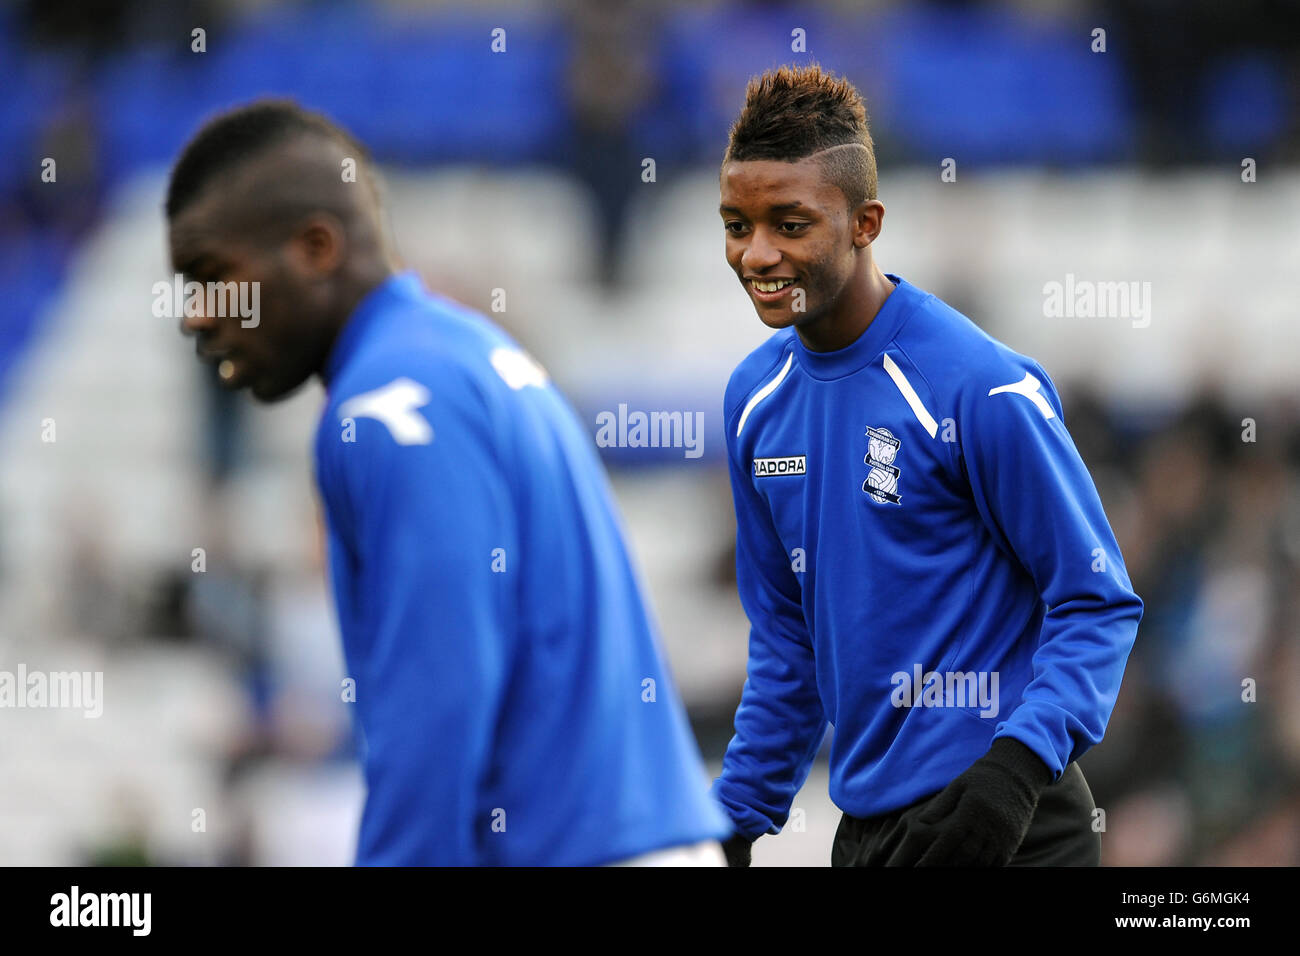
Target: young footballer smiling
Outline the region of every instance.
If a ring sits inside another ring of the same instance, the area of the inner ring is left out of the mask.
[[[864,105],[851,84],[815,67],[777,69],[751,81],[720,170],[721,209],[728,261],[773,335],[736,368],[725,391],[725,424],[736,517],[738,588],[750,622],[748,676],[721,774],[713,786],[736,831],[725,845],[731,865],[749,865],[752,840],[783,827],[829,724],[835,728],[830,760],[830,796],[843,813],[832,851],[832,865],[1096,865],[1101,854],[1092,798],[1075,760],[1103,737],[1142,612],[1092,480],[1070,437],[1057,391],[1042,366],[996,341],[944,302],[877,266],[871,251],[884,217]]]

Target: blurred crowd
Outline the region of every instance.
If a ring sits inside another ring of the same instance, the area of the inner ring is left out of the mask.
[[[64,265],[111,187],[142,167],[168,162],[204,114],[267,91],[296,95],[342,120],[385,161],[415,165],[464,160],[495,165],[543,161],[569,170],[591,189],[603,235],[600,281],[615,285],[629,202],[645,157],[654,157],[660,174],[717,158],[748,75],[784,61],[820,60],[867,89],[882,163],[897,164],[961,156],[965,164],[1042,164],[1070,168],[1097,163],[1189,164],[1224,161],[1293,162],[1300,154],[1300,8],[1287,0],[1169,3],[1164,0],[895,0],[796,2],[777,0],[678,0],[668,3],[567,0],[563,3],[255,0],[15,0],[0,7],[0,79],[17,94],[0,100],[0,151],[10,160],[0,172],[0,277],[9,293],[0,305],[0,388],[35,328],[35,315],[59,285]],[[58,156],[58,190],[40,177],[42,160]],[[505,29],[505,56],[491,61],[490,30]]]
[[[1138,421],[1106,409],[1084,391],[1066,396],[1066,420],[1097,482],[1136,590],[1146,603],[1143,620],[1105,741],[1080,761],[1099,806],[1108,812],[1103,862],[1114,865],[1295,865],[1300,862],[1300,616],[1300,406],[1294,397],[1249,416],[1208,389],[1191,405],[1157,421]]]

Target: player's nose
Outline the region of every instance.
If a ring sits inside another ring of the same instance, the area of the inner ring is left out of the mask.
[[[742,268],[747,272],[759,272],[772,267],[780,262],[781,256],[779,251],[764,235],[763,230],[756,230],[741,257]]]
[[[201,333],[213,331],[216,327],[216,317],[207,315],[201,304],[195,303],[184,310],[179,324],[180,330],[184,335],[193,336]]]

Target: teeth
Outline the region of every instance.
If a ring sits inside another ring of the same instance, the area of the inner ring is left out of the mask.
[[[756,289],[760,291],[769,293],[778,291],[793,283],[794,280],[788,279],[782,279],[774,281],[766,281],[754,280],[753,284]]]

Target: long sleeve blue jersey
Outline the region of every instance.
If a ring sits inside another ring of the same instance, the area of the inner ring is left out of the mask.
[[[1005,347],[937,298],[891,274],[895,287],[861,337],[840,351],[812,353],[790,328],[776,333],[738,365],[725,392],[725,424],[736,516],[738,587],[750,624],[748,675],[716,793],[739,832],[753,838],[783,827],[829,724],[834,728],[830,760],[830,797],[840,809],[859,818],[896,810],[940,790],[987,751],[993,739],[1008,735],[1031,747],[1058,779],[1066,766],[1103,737],[1142,612],[1096,490],[1065,426],[1060,400],[1048,375],[1037,363]]]
[[[476,313],[424,291],[413,274],[401,274],[381,285],[360,303],[339,335],[324,369],[328,397],[315,440],[316,473],[328,527],[330,566],[349,676],[355,681],[355,707],[364,738],[367,793],[355,858],[360,865],[593,865],[728,834],[726,818],[708,793],[708,780],[663,656],[602,467],[577,418],[543,372],[501,330]]]

